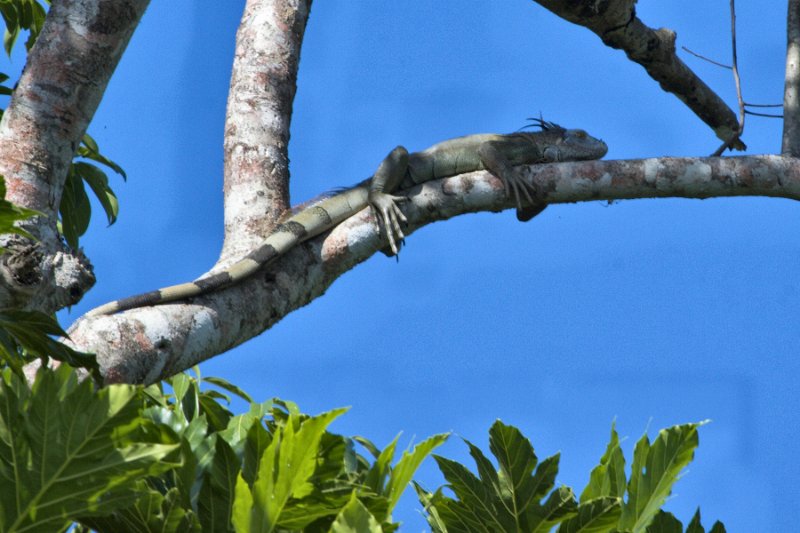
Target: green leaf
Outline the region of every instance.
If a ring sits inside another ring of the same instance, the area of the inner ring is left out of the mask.
[[[376,459],[380,456],[381,452],[374,443],[364,437],[360,436],[355,436],[351,438],[362,446]]]
[[[705,530],[701,523],[701,515],[699,507],[686,529],[686,533],[705,533]],[[713,525],[709,533],[725,533],[725,527],[721,522],[717,521]]]
[[[172,388],[177,405],[181,403],[184,396],[192,385],[192,377],[185,373],[179,373],[166,380],[165,380]]]
[[[601,497],[608,496],[615,498],[620,498],[624,496],[626,489],[625,460],[620,445],[619,437],[613,424],[612,424],[610,440],[605,452],[600,460],[600,464],[593,469],[590,475],[590,480],[580,497],[580,501],[584,502]]]
[[[18,10],[20,15],[19,19],[21,28],[30,28],[32,24],[33,20],[31,1],[27,0],[19,0],[18,3]]]
[[[491,488],[497,500],[503,499],[503,490],[501,486],[499,477],[494,465],[490,462],[479,448],[467,440],[463,439],[469,448],[470,454],[475,462],[477,467],[479,477],[482,483],[487,487]]]
[[[448,533],[449,529],[444,521],[440,516],[439,509],[448,506],[449,502],[445,501],[445,497],[441,493],[441,488],[435,493],[431,493],[427,491],[414,480],[412,483],[419,500],[426,514],[426,519],[431,527],[433,533]]]
[[[199,388],[196,381],[190,378],[188,382],[189,385],[180,397],[179,400],[179,406],[187,420],[192,420],[199,416],[201,416],[199,402]]]
[[[94,355],[78,352],[63,344],[51,338],[50,335],[62,337],[67,337],[65,333],[54,318],[38,311],[25,311],[13,309],[0,309],[0,354],[0,358],[5,360],[13,367],[21,362],[18,352],[20,348],[32,355],[39,357],[52,357],[76,367],[82,367],[97,370],[98,368]]]
[[[0,4],[0,14],[2,14],[6,28],[18,28],[19,24],[19,19],[15,5],[11,2],[3,1]],[[7,52],[10,56],[10,53],[7,49]]]
[[[438,434],[429,438],[415,446],[411,452],[404,452],[397,464],[391,472],[385,494],[388,498],[389,502],[389,514],[393,510],[410,481],[424,459],[436,448],[445,442],[450,434]]]
[[[670,513],[659,510],[655,515],[651,523],[645,529],[646,533],[683,533],[683,527],[680,521]]]
[[[539,508],[533,507],[529,508],[526,519],[532,533],[546,533],[554,526],[576,514],[578,506],[571,488],[567,487],[560,487],[552,492],[543,506]]]
[[[10,57],[10,55],[19,33],[19,27],[7,27],[4,34],[4,48],[8,56]]]
[[[377,456],[376,460],[370,469],[364,481],[364,485],[375,493],[381,495],[384,491],[384,487],[391,468],[391,462],[393,459],[396,445],[400,435],[398,434]]]
[[[94,139],[88,134],[84,134],[83,139],[82,137],[82,142],[87,150],[94,153],[99,153],[99,149],[98,145]]]
[[[484,484],[465,467],[459,463],[434,454],[433,456],[449,486],[463,505],[470,510],[481,523],[486,524],[489,529],[503,531],[509,523],[513,523],[514,518],[485,484]]]
[[[552,481],[543,471],[541,476],[535,477],[531,475],[538,461],[530,442],[516,427],[505,425],[498,419],[489,430],[490,438],[490,449],[497,458],[500,466],[499,481],[504,500],[510,498],[511,502],[511,512],[516,516],[520,516],[523,510],[529,507],[533,501],[538,500],[552,488]],[[552,480],[556,472],[552,471]]]
[[[35,239],[31,234],[18,227],[17,223],[37,215],[41,215],[40,212],[17,206],[5,200],[6,189],[4,177],[0,174],[0,233],[14,233],[31,239]],[[0,118],[2,115],[2,110],[0,110]],[[4,249],[0,248],[0,253]]]
[[[635,446],[631,477],[628,487],[628,500],[624,507],[619,526],[621,530],[630,530],[635,533],[643,531],[653,519],[669,494],[681,471],[693,458],[695,450],[699,444],[697,428],[707,422],[702,422],[675,426],[661,430],[658,436],[651,446],[645,434]]]
[[[577,506],[571,489],[564,487],[552,492],[543,504],[539,501],[549,493],[555,484],[560,455],[555,455],[544,460],[539,464],[529,440],[516,428],[504,424],[498,419],[490,429],[490,447],[500,466],[499,472],[477,447],[465,440],[477,465],[479,478],[457,462],[433,455],[457,500],[446,497],[439,491],[433,494],[425,493],[417,486],[418,495],[426,510],[429,523],[436,531],[510,531],[546,531],[577,512]]]
[[[198,398],[200,411],[207,417],[209,425],[214,431],[220,431],[226,428],[232,416],[231,412],[218,402],[214,400],[213,396],[208,394],[208,390],[200,394]]]
[[[223,439],[217,438],[213,462],[210,471],[205,475],[197,503],[198,515],[204,531],[227,531],[230,526],[230,521],[236,485],[236,481],[241,470],[241,464],[231,448]]]
[[[254,504],[253,495],[247,482],[245,481],[240,473],[237,479],[235,490],[235,495],[231,518],[232,524],[236,533],[249,533],[263,530],[257,527],[260,520],[264,519],[261,506],[257,507]]]
[[[108,178],[104,172],[95,166],[86,163],[76,162],[71,166],[74,170],[90,187],[103,208],[108,220],[108,224],[111,225],[115,222],[119,213],[119,202],[113,190],[109,187]]]
[[[560,524],[557,533],[600,533],[609,532],[615,529],[621,514],[622,506],[622,499],[614,497],[602,497],[582,502],[581,502],[577,509],[577,514],[566,521]]]
[[[324,491],[329,494],[336,492],[347,497],[353,486],[349,483],[351,471],[346,470],[348,461],[347,457],[352,451],[352,442],[342,436],[326,432],[320,440],[317,465],[310,481],[316,488],[315,494],[308,496],[313,498],[318,491]],[[363,497],[371,492],[363,487],[363,483],[359,483]]]
[[[228,420],[227,428],[219,433],[232,447],[238,451],[244,446],[244,442],[250,430],[254,423],[259,422],[266,416],[272,403],[271,401],[260,403],[251,403],[249,411],[243,414],[234,416]],[[250,482],[253,480],[246,475],[245,478]]]
[[[191,509],[180,505],[181,496],[176,488],[169,489],[165,494],[141,481],[138,488],[139,495],[134,504],[128,507],[103,516],[78,518],[81,524],[99,532],[138,531],[157,531],[161,533],[189,533],[202,531]]]
[[[321,437],[328,425],[337,417],[344,413],[347,409],[337,409],[301,421],[298,415],[290,414],[285,425],[278,427],[269,444],[264,451],[259,463],[257,476],[251,488],[241,476],[237,481],[233,518],[233,523],[237,532],[268,532],[275,531],[281,518],[281,514],[290,498],[300,499],[312,492],[314,488],[308,481],[315,469],[318,448]]]
[[[227,391],[233,394],[250,403],[253,402],[252,398],[245,392],[237,386],[221,378],[215,377],[206,377],[203,381],[210,383]]]
[[[709,533],[726,533],[726,530],[724,526],[721,522],[717,521],[713,525]]]
[[[700,509],[698,508],[695,514],[686,529],[686,533],[705,533],[705,529],[703,527],[701,523],[701,518]]]
[[[80,175],[75,172],[74,166],[70,168],[65,184],[59,209],[61,217],[61,231],[70,247],[77,249],[79,245],[79,237],[84,234],[87,229],[91,215],[91,206]]]
[[[119,213],[119,203],[116,195],[110,187],[107,175],[95,165],[78,161],[70,166],[59,206],[60,219],[60,231],[69,245],[74,248],[78,247],[79,237],[84,234],[88,227],[91,216],[91,205],[83,183],[88,183],[100,203],[106,215],[109,225],[115,222]],[[125,178],[125,174],[121,167],[112,161],[101,155],[96,142],[87,133],[77,151],[77,156],[86,158],[100,163],[107,166]],[[34,14],[34,20],[39,16]]]
[[[58,531],[64,528],[72,517],[106,514],[132,503],[137,480],[144,476],[157,475],[177,466],[173,459],[179,445],[161,440],[165,433],[154,430],[152,423],[139,417],[143,403],[135,387],[115,384],[96,391],[90,379],[78,383],[72,370],[63,364],[57,371],[41,368],[30,390],[24,381],[9,372],[3,372],[0,386],[0,465],[0,497],[0,530],[10,532],[30,529]]]
[[[260,424],[254,423],[250,427],[245,440],[242,475],[251,487],[255,481],[258,474],[260,463],[267,448],[273,440],[273,436]]]
[[[97,143],[90,135],[85,134],[82,140],[82,146],[78,147],[77,154],[78,156],[98,162],[112,169],[116,173],[127,179],[127,176],[124,170],[117,164],[101,154]]]
[[[38,2],[32,1],[30,4],[32,9],[31,12],[29,36],[25,44],[26,50],[30,51],[42,29],[46,14],[43,7]]]
[[[354,490],[347,505],[340,511],[330,529],[330,533],[382,533],[382,529],[379,523],[369,511],[358,499]]]
[[[541,461],[536,470],[529,483],[532,494],[531,502],[537,501],[544,497],[549,491],[553,489],[558,471],[560,459],[560,452]]]

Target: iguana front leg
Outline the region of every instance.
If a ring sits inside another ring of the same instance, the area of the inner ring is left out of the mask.
[[[373,176],[370,183],[368,201],[376,216],[379,226],[383,228],[388,238],[391,250],[395,256],[399,251],[398,244],[402,243],[404,236],[399,222],[406,223],[407,219],[397,204],[408,201],[406,196],[397,196],[390,194],[396,190],[405,176],[408,166],[408,151],[402,146],[398,146],[386,156]]]
[[[501,151],[496,145],[496,141],[487,141],[479,146],[477,151],[484,168],[496,177],[503,183],[506,194],[515,198],[517,207],[517,216],[519,220],[524,221],[530,220],[546,208],[546,204],[540,202],[541,193],[535,184],[531,184],[520,178]],[[522,204],[521,192],[532,206],[523,208]]]

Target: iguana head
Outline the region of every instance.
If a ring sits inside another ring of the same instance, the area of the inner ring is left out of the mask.
[[[546,121],[540,118],[528,118],[534,123],[529,126],[537,126],[542,130],[536,133],[536,143],[543,147],[541,154],[546,162],[574,161],[600,159],[607,153],[608,147],[603,141],[591,136],[583,129],[567,129],[555,123]]]

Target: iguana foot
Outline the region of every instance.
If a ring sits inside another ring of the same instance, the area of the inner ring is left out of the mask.
[[[401,228],[400,223],[406,224],[407,220],[405,216],[399,208],[399,204],[408,201],[408,198],[404,196],[397,196],[377,191],[370,191],[369,196],[369,203],[375,213],[378,222],[379,230],[382,229],[386,233],[392,253],[397,256],[399,250],[399,246],[405,237]]]
[[[501,181],[508,197],[513,197],[517,207],[518,213],[523,211],[522,201],[524,196],[527,203],[537,207],[542,204],[541,199],[541,192],[535,184],[532,184],[521,178],[498,149],[490,141],[477,148],[484,168]]]

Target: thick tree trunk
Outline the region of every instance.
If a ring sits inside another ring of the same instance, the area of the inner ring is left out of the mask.
[[[6,199],[18,205],[39,211],[42,215],[25,224],[26,229],[39,239],[37,245],[14,238],[0,268],[0,306],[24,306],[50,312],[75,303],[95,283],[91,268],[80,252],[66,249],[56,231],[58,209],[69,165],[131,36],[148,4],[148,0],[62,0],[53,3],[0,125],[0,174],[5,178],[7,190]]]

